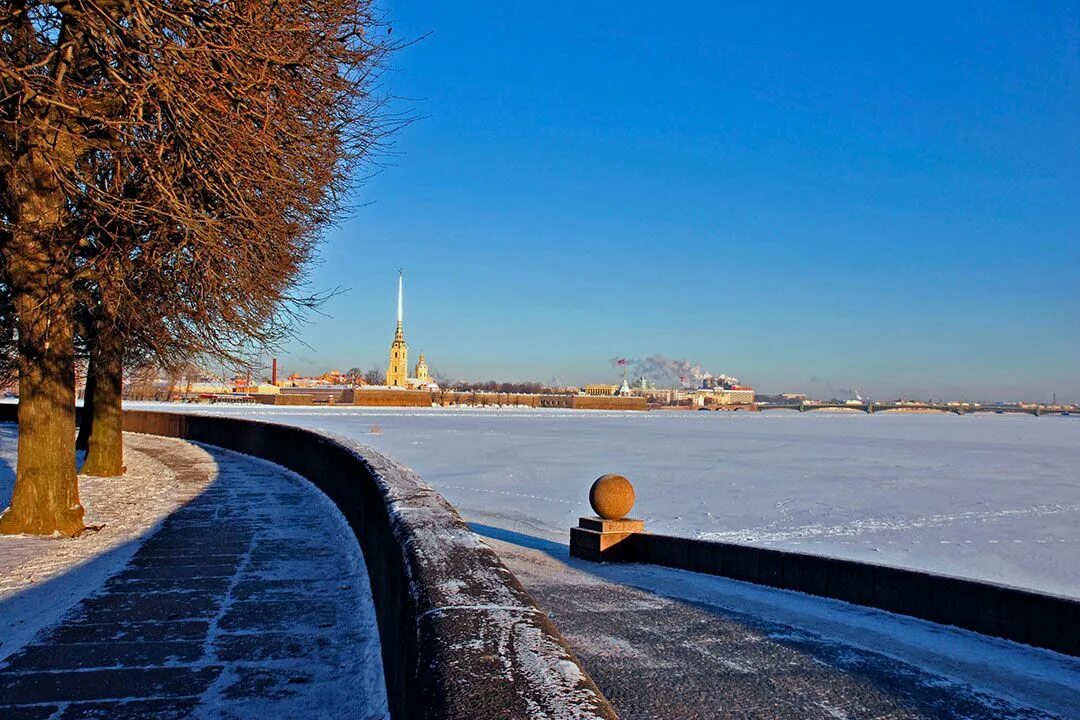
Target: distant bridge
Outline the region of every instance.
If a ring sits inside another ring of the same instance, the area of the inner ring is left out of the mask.
[[[1080,413],[1077,409],[1058,406],[1008,407],[972,405],[953,405],[942,403],[876,403],[872,402],[858,403],[805,402],[797,404],[780,404],[758,403],[758,410],[793,410],[799,412],[818,410],[832,410],[841,409],[865,412],[869,414],[892,411],[932,411],[950,413],[961,415],[979,412],[1001,414],[1028,414],[1036,416],[1051,414],[1068,415],[1074,413]]]

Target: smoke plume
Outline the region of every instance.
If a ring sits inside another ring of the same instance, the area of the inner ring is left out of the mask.
[[[701,364],[685,359],[670,359],[658,353],[643,359],[625,359],[628,377],[633,382],[644,376],[654,387],[671,387],[696,388],[708,381],[717,381],[738,384],[738,379],[721,373],[714,374],[705,370]],[[624,358],[612,358],[610,362],[614,368],[621,369],[620,361]]]
[[[862,396],[855,388],[835,388],[827,379],[816,376],[810,377],[810,383],[818,387],[823,387],[829,399],[848,400],[853,400],[864,401]],[[822,393],[815,393],[816,396]]]

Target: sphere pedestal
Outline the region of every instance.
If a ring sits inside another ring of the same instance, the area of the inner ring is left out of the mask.
[[[644,532],[644,522],[638,519],[626,518],[611,520],[595,517],[581,517],[578,527],[571,528],[570,539],[570,556],[597,562],[626,562],[633,561],[633,552],[632,543],[626,542],[629,538],[638,533]]]
[[[597,516],[580,518],[578,527],[571,528],[570,547],[571,556],[592,561],[626,562],[633,560],[632,543],[625,542],[634,535],[644,531],[644,521],[625,517],[633,507],[635,494],[632,484],[625,477],[615,474],[607,474],[597,479],[591,486],[589,496],[590,504]]]

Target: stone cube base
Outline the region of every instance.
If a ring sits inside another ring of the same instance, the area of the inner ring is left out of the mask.
[[[634,558],[629,543],[623,543],[626,539],[633,535],[644,531],[644,521],[630,518],[607,520],[597,517],[581,517],[578,527],[571,528],[570,551],[571,556],[596,562],[633,562]]]

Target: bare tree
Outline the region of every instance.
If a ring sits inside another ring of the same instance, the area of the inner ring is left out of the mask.
[[[0,518],[0,532],[73,533],[83,526],[74,465],[74,321],[79,281],[86,280],[93,327],[88,333],[95,395],[89,457],[95,457],[94,435],[102,432],[101,469],[120,471],[119,401],[123,357],[133,351],[168,363],[205,354],[236,357],[250,344],[279,338],[291,312],[283,309],[314,251],[317,232],[339,209],[342,185],[351,165],[371,151],[384,132],[371,86],[385,51],[369,0],[165,0],[138,0],[58,3],[39,0],[0,0],[0,205],[3,270],[12,301],[21,396],[18,469],[11,507]]]

